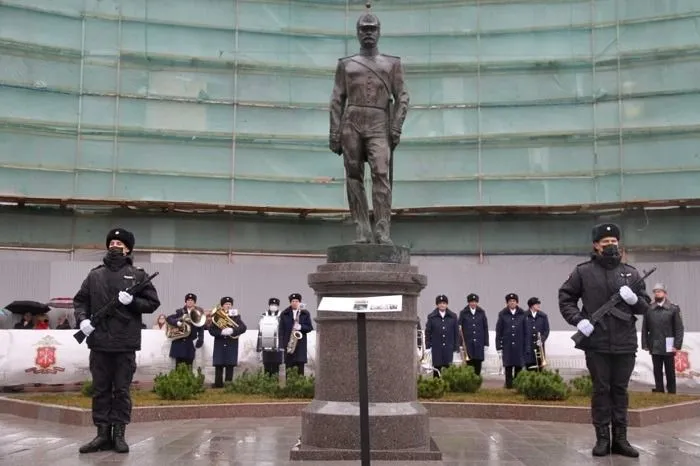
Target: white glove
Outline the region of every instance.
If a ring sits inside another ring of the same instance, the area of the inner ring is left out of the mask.
[[[89,319],[85,319],[80,322],[80,330],[87,336],[88,336],[96,329],[91,325],[91,321]]]
[[[236,309],[231,309],[228,311],[228,315],[231,317],[237,316],[238,314],[238,310]]]
[[[301,325],[299,323],[295,323],[293,327],[294,330],[300,331],[301,329]]]
[[[130,294],[124,291],[120,291],[118,297],[119,302],[125,306],[130,304],[133,300],[133,296]]]
[[[228,336],[232,335],[233,331],[233,329],[229,327],[222,329],[221,334],[224,336]]]
[[[177,324],[178,327],[182,327],[183,324],[182,321],[178,321]]]
[[[619,289],[619,293],[622,299],[629,305],[635,305],[638,301],[638,296],[633,292],[629,286],[625,285]]]
[[[577,325],[577,329],[587,337],[591,335],[592,334],[594,330],[594,326],[592,325],[588,319],[582,319]]]

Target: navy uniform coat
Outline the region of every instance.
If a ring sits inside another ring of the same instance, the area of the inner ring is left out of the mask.
[[[473,316],[468,306],[460,312],[459,321],[467,347],[466,350],[470,360],[476,360],[483,361],[485,358],[485,347],[489,347],[489,342],[488,323],[486,313],[481,307],[477,306]]]
[[[457,316],[453,311],[447,309],[444,317],[441,317],[437,308],[428,315],[425,328],[426,349],[431,349],[432,359],[432,363],[434,367],[446,366],[452,363],[454,354],[459,348],[459,342]]]
[[[213,361],[213,366],[236,366],[238,361],[238,343],[239,339],[235,338],[245,333],[247,329],[240,316],[241,315],[231,317],[234,322],[238,325],[238,328],[233,328],[233,333],[229,336],[222,335],[222,329],[212,323],[209,327],[209,332],[214,338]]]
[[[204,338],[204,329],[201,327],[197,327],[191,326],[191,333],[187,338],[183,338],[172,341],[169,356],[172,358],[193,361],[196,353],[194,342],[196,338],[196,348],[200,348],[203,344]],[[166,317],[166,321],[172,326],[176,326],[178,319],[184,315],[186,311],[186,307],[176,310],[175,314]]]
[[[504,367],[514,366],[521,367],[525,367],[525,357],[526,349],[530,342],[528,337],[529,333],[527,328],[525,312],[522,308],[518,307],[513,315],[507,307],[499,312],[496,327],[496,349],[502,352],[502,362]]]
[[[299,322],[303,338],[297,342],[296,348],[293,354],[287,354],[286,349],[290,339],[294,324],[294,316],[291,306],[281,312],[279,322],[279,336],[280,348],[284,353],[284,359],[286,364],[303,363],[307,362],[307,339],[306,335],[313,330],[312,320],[310,314],[307,310],[299,310]]]
[[[531,344],[527,347],[525,356],[526,366],[532,366],[536,365],[536,356],[534,350],[536,346],[537,336],[538,331],[541,335],[543,350],[545,347],[545,342],[548,337],[550,330],[550,328],[547,314],[541,311],[536,313],[535,317],[533,317],[531,311],[526,311],[526,324],[528,331],[528,337]]]

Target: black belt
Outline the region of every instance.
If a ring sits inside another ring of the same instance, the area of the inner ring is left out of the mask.
[[[382,110],[386,110],[386,107],[382,107],[371,105],[350,104],[349,104],[346,106],[350,107],[352,106],[366,108],[373,108]]]

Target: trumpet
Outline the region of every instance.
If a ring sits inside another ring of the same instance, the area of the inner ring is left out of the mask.
[[[293,354],[295,351],[299,340],[303,339],[303,334],[297,330],[292,330],[289,341],[286,350],[286,354]],[[297,324],[299,321],[299,315],[302,309],[300,308],[296,318],[294,320],[294,324]]]
[[[228,313],[222,306],[217,304],[213,309],[211,314],[212,318],[212,323],[222,330],[226,328],[238,328],[239,326],[228,314]],[[238,338],[238,336],[233,336],[230,338]]]
[[[461,324],[458,323],[458,327],[461,345],[460,349],[460,353],[463,363],[467,364],[470,360],[467,349],[467,347],[464,336]]]

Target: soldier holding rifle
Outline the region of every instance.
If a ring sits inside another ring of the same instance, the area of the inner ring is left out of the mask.
[[[102,264],[91,270],[74,299],[75,317],[81,331],[87,338],[87,344],[90,349],[89,366],[93,383],[92,410],[93,421],[97,428],[97,437],[79,448],[80,454],[112,449],[119,453],[127,453],[129,448],[125,440],[125,425],[130,422],[132,404],[129,390],[136,367],[136,352],[141,349],[142,314],[152,314],[160,305],[158,295],[143,269],[133,266],[132,255],[135,241],[134,234],[124,229],[118,228],[110,231],[106,238],[107,253]],[[131,288],[134,294],[124,291]]]
[[[635,363],[638,345],[635,314],[642,315],[647,311],[651,300],[646,291],[643,279],[635,268],[622,262],[619,246],[620,228],[611,222],[594,226],[592,233],[593,252],[589,261],[578,264],[559,290],[559,305],[562,316],[571,325],[575,326],[583,336],[574,336],[576,347],[585,351],[586,363],[593,381],[592,418],[597,440],[592,452],[593,456],[604,456],[613,453],[631,457],[639,457],[638,451],[631,446],[627,439],[628,407],[628,385]],[[578,299],[582,299],[582,309],[578,307]],[[610,431],[612,423],[612,442]]]

